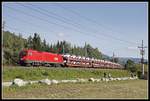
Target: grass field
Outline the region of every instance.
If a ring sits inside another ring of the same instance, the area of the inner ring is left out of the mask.
[[[123,77],[130,76],[130,73],[128,71],[124,70],[119,70],[115,69],[117,70],[109,69],[91,69],[87,68],[89,69],[83,68],[55,68],[49,67],[51,68],[45,67],[21,67],[17,66],[19,67],[9,66],[4,66],[3,69],[2,75],[3,81],[11,81],[16,78],[20,78],[24,80],[38,80],[47,78],[51,79],[55,79],[59,80],[64,79],[69,79],[86,78],[91,78],[89,77],[98,78],[103,77],[104,72],[109,73],[111,73],[112,77]]]
[[[108,82],[90,83],[70,83],[64,84],[66,83],[55,85],[51,85],[37,84],[29,85],[22,87],[4,87],[2,97],[5,98],[48,98],[46,99],[51,98],[89,98],[108,99],[113,99],[111,98],[118,99],[147,99],[148,97],[148,87],[147,80],[128,80],[126,81],[112,81]]]

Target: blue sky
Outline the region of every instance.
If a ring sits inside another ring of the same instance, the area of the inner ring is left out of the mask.
[[[94,48],[98,47],[101,52],[112,57],[113,51],[117,57],[131,57],[140,58],[139,49],[137,49],[137,46],[141,45],[141,41],[144,40],[144,45],[148,46],[148,3],[144,2],[139,2],[141,3],[136,2],[132,3],[122,2],[118,3],[110,2],[104,3],[106,2],[80,3],[82,2],[76,3],[71,2],[65,3],[61,2],[63,3],[45,2],[46,3],[38,2],[31,3],[25,2],[21,3],[11,2],[12,3],[3,2],[3,10],[2,8],[3,19],[6,23],[5,30],[7,30],[18,33],[21,33],[24,38],[26,38],[36,32],[40,35],[42,39],[46,39],[47,42],[51,43],[55,43],[59,40],[65,40],[69,42],[73,45],[84,46],[85,42],[91,44]],[[145,58],[148,58],[148,48],[146,50]]]

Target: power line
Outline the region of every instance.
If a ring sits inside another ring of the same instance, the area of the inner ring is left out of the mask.
[[[37,17],[37,16],[33,16],[34,15],[28,14],[28,13],[23,13],[21,10],[22,13],[25,14],[29,15],[30,16],[34,17],[34,18],[37,18],[43,21],[46,21],[47,22],[48,21],[48,23],[50,23],[50,24],[54,24],[54,23],[49,22],[49,20],[45,20],[45,19],[43,20],[43,19],[41,19],[40,17]],[[94,35],[90,35],[93,36],[94,38],[97,38],[97,36]],[[60,26],[60,24],[55,23],[55,25],[59,25]],[[85,34],[82,32],[81,31],[77,31],[80,32],[80,33]],[[66,28],[66,26],[65,27],[63,26],[63,28]],[[8,7],[12,9],[11,7]],[[14,8],[13,8],[14,9]],[[16,10],[17,10],[17,9]],[[61,27],[62,27],[62,26]],[[69,27],[68,27],[69,28]],[[86,34],[87,35],[87,34]]]
[[[30,4],[31,6],[34,6],[34,8],[32,8],[28,6],[29,8],[34,9],[35,11],[39,12],[45,15],[46,14],[48,17],[51,17],[62,22],[61,22],[69,24],[69,25],[72,25],[75,26],[75,27],[80,28],[77,23],[77,25],[75,23],[68,22],[66,20],[69,20],[62,16],[61,16],[61,19],[60,18],[58,18],[58,15],[52,12],[49,11],[40,7],[37,7],[37,6],[35,7],[34,5]],[[43,11],[47,13],[40,12]],[[37,8],[37,9],[34,9],[34,8]],[[25,4],[24,7],[25,7]],[[37,9],[39,9],[37,10]],[[22,4],[23,5],[23,4]],[[26,7],[27,7],[27,6]],[[40,10],[40,11],[39,11]],[[63,18],[63,19],[62,19]]]
[[[32,16],[30,17],[36,18],[40,20],[48,23],[48,24],[52,24],[55,25],[60,26],[66,29],[67,27],[68,29],[68,27],[55,23],[48,20],[46,20],[34,15],[32,15],[23,11],[21,11],[17,9],[10,7],[5,5],[6,7],[12,10],[20,12],[25,15]]]
[[[63,20],[49,14],[46,10],[47,13],[45,13],[39,10],[44,10],[40,8],[37,8],[37,7],[36,8],[32,8],[33,7],[27,6],[23,4],[19,4],[18,2],[17,4],[21,5],[22,6],[29,9],[29,8],[41,14],[51,18],[50,17],[55,19],[67,24],[71,25],[71,24]],[[66,27],[63,26],[65,29]],[[75,26],[79,28],[78,26]],[[67,28],[70,28],[70,27],[67,27]],[[32,5],[31,3],[30,5]],[[37,9],[36,8],[37,8]],[[45,10],[44,11],[45,11]],[[56,24],[56,23],[55,23]]]
[[[55,23],[48,20],[42,19],[41,18],[30,14],[22,11],[19,12],[24,13],[22,14],[26,15],[39,19],[48,23],[52,25],[52,24],[63,27],[65,29],[70,29],[70,27],[68,27]],[[20,11],[17,9],[16,9],[6,6],[12,10],[16,11]],[[75,29],[73,30],[75,30],[81,33],[82,33],[82,32]],[[25,7],[25,6],[24,5],[24,7]],[[26,8],[27,8],[27,7],[26,6]]]
[[[100,26],[102,25],[98,23],[94,20],[80,14],[74,11],[75,10],[68,9],[64,7],[63,7],[60,3],[58,7],[60,7],[78,16],[79,16],[85,20],[86,20],[93,23],[98,24],[96,25]],[[112,36],[108,34],[106,35],[117,40],[125,42],[135,44],[139,44],[137,43],[128,41],[117,38]],[[110,28],[109,27],[109,29],[110,29]]]
[[[61,19],[59,19],[55,17],[50,15],[51,13],[48,12],[47,10],[45,10],[38,7],[38,8],[36,7],[37,9],[34,8],[32,8],[28,6],[26,6],[22,4],[18,4],[28,8],[27,7],[35,11],[36,11],[43,14],[44,15],[48,16],[48,17],[51,17],[55,19],[63,22],[72,25],[72,24],[69,23]],[[108,37],[107,38],[111,38],[116,40],[118,40],[123,42],[130,43],[132,42],[126,41],[126,40],[122,40],[122,39],[120,39],[107,34],[102,34],[102,36]],[[73,24],[73,26],[75,26],[75,28],[77,27],[77,29],[80,29],[80,27],[78,27],[78,25],[75,25]],[[38,10],[37,9],[39,9],[44,11],[48,13],[44,13]],[[81,33],[84,33],[80,31]],[[77,30],[79,32],[79,30]],[[29,4],[32,5],[32,4]],[[75,29],[76,30],[76,29]],[[90,33],[91,34],[91,33]],[[132,43],[133,44],[133,43]],[[135,43],[134,43],[135,44]]]
[[[25,32],[22,30],[21,30],[18,28],[11,27],[6,25],[6,27],[13,30],[17,30],[22,32],[25,33],[31,33],[29,32]],[[5,29],[6,31],[6,28]]]
[[[67,27],[56,23],[53,23],[48,20],[41,19],[40,17],[34,16],[28,13],[21,11],[19,12],[24,13],[22,14],[27,15],[41,20],[46,22],[50,24],[53,24],[63,27],[64,29],[69,28],[71,27]],[[87,34],[82,32],[75,29],[74,30],[76,31],[82,34],[88,35]],[[17,11],[18,11],[20,10],[16,9],[6,6],[12,10]],[[93,36],[95,38],[98,36],[92,35],[90,36]]]
[[[59,19],[59,17],[60,15],[57,14],[53,12],[51,12],[47,10],[37,6],[36,7],[32,4],[29,5],[31,5],[38,9],[42,11],[47,12],[48,16],[49,15],[55,19],[59,20],[65,23],[71,24],[74,25],[74,26],[79,28],[80,29],[79,25],[80,26],[84,27],[80,24],[78,23],[73,22],[75,23],[71,23],[74,21],[69,19],[68,19],[62,16],[61,17],[61,19]],[[67,22],[65,21],[69,21],[68,20],[72,22]],[[52,15],[53,15],[54,16],[52,16]],[[62,20],[62,19],[63,19],[64,20]]]
[[[15,19],[17,19],[17,21],[24,22],[25,24],[29,23],[27,24],[33,25],[35,25],[31,27],[34,27],[40,29],[38,28],[43,27],[37,24],[32,23],[28,21],[21,19],[18,17],[14,17],[8,14],[8,17]],[[51,30],[48,29],[48,31],[54,32],[55,34],[55,31]]]

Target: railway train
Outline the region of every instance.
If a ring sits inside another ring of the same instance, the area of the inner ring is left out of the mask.
[[[114,69],[121,69],[124,67],[120,65],[121,64],[111,62],[109,61],[97,59],[85,57],[78,56],[66,54],[67,55],[60,54],[56,54],[48,52],[43,52],[35,50],[30,49],[26,49],[22,50],[19,54],[19,63],[20,65],[29,66],[46,66],[48,67],[53,66],[58,67],[56,66],[67,67],[76,67],[93,68],[97,68]]]

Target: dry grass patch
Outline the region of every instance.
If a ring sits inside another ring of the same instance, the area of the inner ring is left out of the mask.
[[[55,85],[49,85],[39,84],[29,85],[22,87],[12,87],[8,88],[8,87],[3,88],[3,97],[6,98],[101,98],[139,98],[146,99],[148,96],[148,88],[147,81],[145,80],[128,80],[126,81],[112,81],[108,82],[90,83],[67,83]]]

